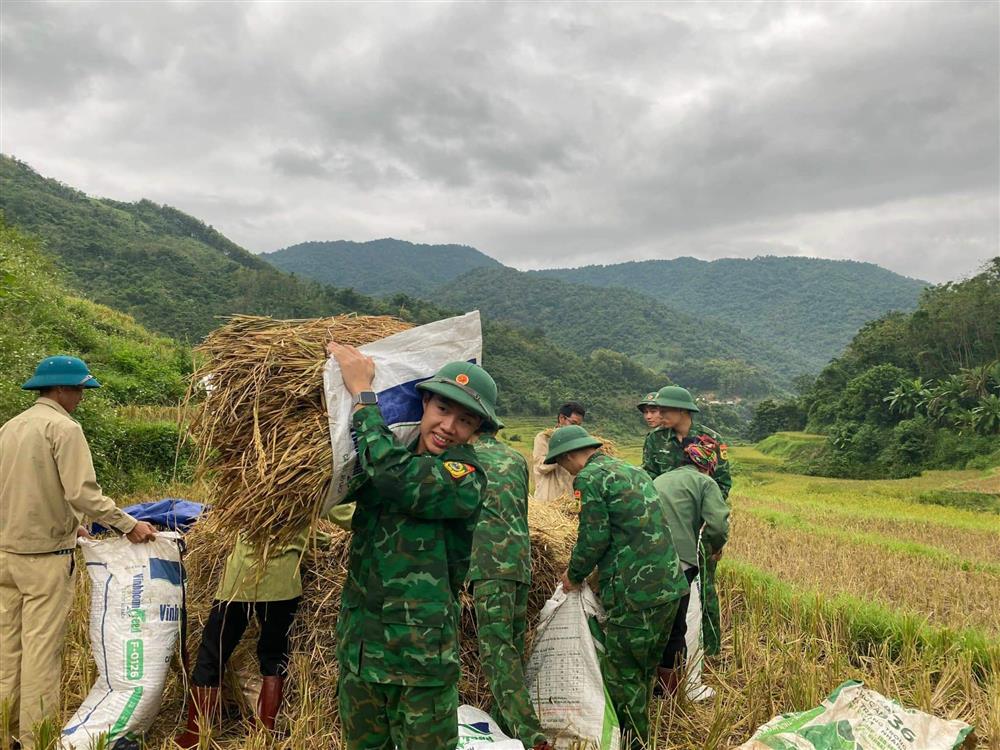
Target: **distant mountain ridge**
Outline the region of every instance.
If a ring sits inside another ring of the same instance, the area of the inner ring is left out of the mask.
[[[668,305],[690,312],[696,310],[734,325],[754,337],[796,353],[817,370],[842,351],[862,325],[894,310],[906,311],[915,310],[920,294],[929,283],[900,275],[876,265],[857,261],[794,257],[762,256],[751,259],[726,258],[707,262],[689,257],[534,271],[530,274],[599,287],[626,287],[655,297]]]
[[[500,262],[471,247],[462,245],[426,245],[388,238],[365,242],[339,241],[302,243],[269,253],[261,254],[261,258],[285,271],[340,287],[349,287],[370,295],[383,296],[399,293],[424,297],[431,287],[458,277],[473,269],[504,267]]]
[[[560,279],[528,274],[508,268],[470,272],[433,290],[432,297],[440,304],[463,309],[475,306],[493,317],[540,331],[555,342],[584,354],[601,348],[619,351],[655,369],[664,369],[674,380],[689,381],[691,364],[714,360],[735,361],[757,366],[776,383],[786,385],[792,377],[809,371],[807,364],[772,344],[758,341],[742,333],[738,327],[702,315],[700,311],[681,311],[660,303],[656,299],[622,287],[604,288],[570,283]]]

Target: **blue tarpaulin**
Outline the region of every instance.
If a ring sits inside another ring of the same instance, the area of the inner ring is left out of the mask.
[[[200,503],[178,498],[164,498],[160,500],[132,505],[121,509],[137,520],[144,521],[176,531],[185,532],[191,527],[207,506]],[[101,533],[107,529],[98,524],[92,524],[91,533]]]

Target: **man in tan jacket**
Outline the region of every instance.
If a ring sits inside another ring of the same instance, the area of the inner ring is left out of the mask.
[[[22,747],[32,748],[31,730],[42,718],[53,717],[58,721],[62,647],[66,622],[72,599],[77,535],[84,535],[83,516],[122,531],[134,544],[155,539],[155,527],[123,513],[98,485],[88,444],[80,425],[69,416],[82,400],[84,388],[101,387],[82,360],[64,355],[44,359],[22,389],[40,391],[35,404],[0,427],[0,705],[6,704],[12,725],[1,733],[19,739]]]
[[[556,464],[546,464],[545,459],[548,453],[549,440],[553,430],[549,429],[537,434],[534,441],[532,459],[534,482],[533,496],[535,500],[550,501],[562,496],[571,497],[573,493],[573,476]],[[582,424],[585,416],[585,408],[577,402],[570,401],[560,407],[557,418],[557,427]]]

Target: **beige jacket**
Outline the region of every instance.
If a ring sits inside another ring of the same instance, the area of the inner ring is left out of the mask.
[[[568,472],[556,464],[545,465],[544,461],[548,451],[551,431],[543,431],[538,434],[534,440],[532,462],[535,488],[533,495],[534,499],[544,501],[553,500],[562,496],[571,497],[573,493],[573,476]]]
[[[136,525],[135,519],[118,509],[113,500],[105,496],[97,482],[89,447],[81,427],[56,401],[42,397],[32,406],[0,427],[0,550],[21,554],[46,553],[76,547],[76,529],[85,517],[127,533]]]

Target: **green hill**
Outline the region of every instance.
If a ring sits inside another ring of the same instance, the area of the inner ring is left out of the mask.
[[[582,353],[604,348],[622,352],[655,369],[663,369],[674,381],[692,384],[712,391],[725,390],[751,397],[767,394],[773,381],[784,384],[808,368],[804,362],[770,344],[756,341],[735,327],[693,310],[681,312],[649,297],[624,288],[598,288],[503,268],[469,272],[452,283],[435,289],[432,297],[440,304],[463,309],[477,307],[492,317],[535,329],[557,343]],[[708,371],[725,371],[732,375],[732,383],[708,382]]]
[[[907,278],[870,263],[810,258],[768,256],[751,259],[724,259],[708,262],[690,258],[659,260],[536,271],[537,276],[602,287],[625,287],[657,297],[663,303],[684,311],[697,310],[737,326],[747,334],[796,355],[815,372],[840,352],[862,325],[893,310],[913,310],[927,282]]]
[[[0,424],[29,406],[36,396],[19,388],[42,358],[59,353],[84,357],[104,387],[90,391],[75,414],[88,434],[100,478],[107,491],[129,491],[169,481],[173,474],[178,433],[173,411],[162,407],[176,405],[184,394],[192,353],[184,346],[146,330],[130,317],[72,294],[62,283],[50,259],[43,254],[35,241],[0,221],[0,372]],[[153,419],[125,417],[127,411],[153,413]],[[180,476],[185,476],[187,451],[181,451]]]
[[[345,241],[306,242],[259,256],[282,270],[327,284],[355,289],[366,294],[381,296],[398,293],[426,297],[429,290],[474,269],[504,267],[499,262],[471,247],[459,245],[425,245],[388,238],[361,243]]]
[[[0,206],[8,222],[41,238],[70,285],[92,299],[129,314],[152,329],[192,343],[218,325],[218,316],[235,313],[259,314],[282,318],[311,317],[363,309],[369,300],[349,290],[331,288],[286,274],[235,244],[209,226],[177,210],[144,200],[132,204],[91,197],[51,179],[42,178],[27,165],[6,156],[0,156]]]
[[[451,310],[402,295],[383,300],[305,280],[278,270],[239,247],[207,225],[175,209],[145,201],[132,204],[94,198],[36,173],[28,166],[8,157],[0,157],[0,176],[3,180],[0,203],[7,221],[38,236],[49,266],[77,293],[130,314],[149,329],[188,342],[196,341],[219,324],[217,316],[236,313],[260,314],[286,318],[323,316],[349,312],[396,315],[419,324],[450,315]],[[633,402],[637,395],[663,384],[667,377],[614,352],[573,353],[544,338],[496,321],[484,315],[485,362],[501,388],[501,413],[552,414],[563,400],[578,399],[589,406],[596,421],[614,429],[639,429]],[[45,342],[24,356],[22,366],[53,350],[58,342]]]

